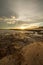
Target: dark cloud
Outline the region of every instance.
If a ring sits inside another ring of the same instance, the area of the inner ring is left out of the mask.
[[[15,6],[14,4],[15,4],[15,2],[14,3],[13,2],[11,3],[11,0],[0,0],[0,17],[5,16],[9,17],[13,15],[14,16],[14,15],[17,16],[16,12],[12,10],[11,9],[13,5]],[[14,0],[13,0],[14,1]],[[14,8],[15,8],[15,7]]]
[[[32,21],[31,22],[37,22],[35,21],[39,22],[43,22],[43,0],[0,0],[0,17],[4,17],[2,16],[9,17],[14,16],[21,21],[22,19],[22,22],[19,22],[18,20],[17,25],[24,23],[25,23],[24,20],[31,19]],[[3,25],[3,21],[2,20],[2,24],[0,23],[2,25]],[[31,20],[28,21],[29,23],[30,21]],[[26,21],[26,23],[27,23],[27,22]],[[6,23],[6,25],[7,25],[7,24]],[[40,25],[41,25],[41,24],[40,23]],[[12,26],[13,26],[13,25],[12,24]]]
[[[19,13],[24,13],[22,14],[27,15],[33,14],[32,13],[35,12],[34,14],[37,13],[41,13],[42,15],[43,11],[43,0],[0,0],[0,16],[8,16],[15,15],[16,16],[21,14]],[[20,12],[20,11],[21,11],[22,12]],[[27,12],[27,13],[26,14],[26,12]],[[29,13],[30,13],[31,14],[29,14]]]

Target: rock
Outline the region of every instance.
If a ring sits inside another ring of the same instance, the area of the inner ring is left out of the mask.
[[[23,65],[43,65],[43,44],[39,42],[40,43],[34,43],[23,47],[22,49],[22,53],[25,60],[24,63],[20,64]]]

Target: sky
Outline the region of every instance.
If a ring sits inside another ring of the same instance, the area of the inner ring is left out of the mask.
[[[0,0],[0,29],[4,29],[15,28],[21,28],[25,27],[26,28],[34,27],[38,26],[36,27],[43,26],[43,0]]]

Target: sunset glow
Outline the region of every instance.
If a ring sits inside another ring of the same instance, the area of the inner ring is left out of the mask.
[[[20,29],[24,29],[23,30],[27,28],[23,26],[21,26]]]

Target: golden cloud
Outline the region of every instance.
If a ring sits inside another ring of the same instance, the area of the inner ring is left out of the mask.
[[[14,24],[15,22],[15,16],[11,16],[10,18],[6,17],[0,17],[0,21],[6,22],[8,24]]]

